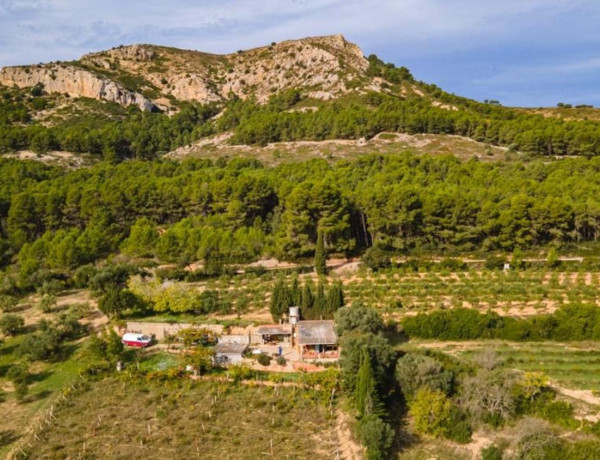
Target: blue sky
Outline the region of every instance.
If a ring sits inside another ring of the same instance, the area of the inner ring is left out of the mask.
[[[143,0],[0,0],[0,66],[73,59],[87,52],[110,48],[119,44],[152,43],[219,53],[229,52],[291,38],[341,33],[349,40],[358,44],[366,55],[374,53],[384,60],[409,67],[417,79],[436,84],[449,92],[477,99],[496,99],[507,105],[532,106],[551,106],[559,102],[600,105],[600,2],[593,0],[402,0],[391,1],[349,0]]]

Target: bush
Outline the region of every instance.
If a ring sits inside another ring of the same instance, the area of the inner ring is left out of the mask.
[[[8,336],[12,336],[16,335],[22,331],[25,323],[23,317],[13,314],[4,314],[0,319],[0,331],[4,334]]]
[[[484,265],[486,269],[491,270],[498,270],[503,269],[505,262],[506,264],[506,259],[502,257],[496,256],[490,256],[486,258]]]
[[[20,383],[15,386],[15,395],[17,402],[22,403],[25,399],[28,393],[28,385],[25,383]]]
[[[396,363],[395,375],[405,399],[409,400],[413,398],[419,388],[426,387],[433,391],[438,390],[447,395],[451,392],[453,380],[453,373],[444,369],[441,363],[434,358],[414,353],[407,353],[401,358]]]
[[[259,356],[258,354],[257,361],[258,363],[264,366],[269,366],[271,362],[271,358],[268,355],[264,354],[260,354]]]
[[[374,271],[387,268],[391,266],[391,262],[390,257],[387,253],[375,246],[368,249],[362,257],[362,261],[364,265]]]
[[[467,269],[467,264],[460,259],[452,258],[445,258],[440,261],[438,266],[442,270],[459,271],[463,271]]]
[[[12,364],[8,370],[6,374],[6,378],[14,384],[15,386],[19,384],[26,383],[29,377],[29,373],[27,364],[22,363]]]
[[[458,443],[465,444],[471,442],[472,436],[472,428],[468,422],[466,415],[458,410],[454,408],[450,420],[446,430],[445,437]]]
[[[502,450],[495,445],[491,445],[481,450],[481,459],[484,460],[502,460]]]
[[[6,311],[10,310],[15,307],[18,303],[18,299],[15,297],[7,295],[0,295],[0,311]]]
[[[40,309],[43,313],[47,313],[51,312],[53,307],[57,305],[57,301],[54,295],[46,294],[44,294],[40,301],[39,305]]]
[[[286,358],[282,356],[278,356],[276,359],[276,363],[281,366],[285,366],[287,362]]]
[[[255,375],[254,371],[246,365],[240,364],[242,365],[235,365],[230,367],[228,373],[236,384],[238,381],[252,379]]]
[[[358,428],[359,438],[361,442],[367,449],[367,458],[370,460],[388,459],[388,453],[392,445],[394,437],[394,432],[391,426],[380,418],[374,415],[370,415],[362,418],[358,423]]]
[[[49,359],[57,354],[60,349],[60,337],[54,332],[49,330],[38,334],[33,334],[27,335],[20,345],[17,351],[17,354],[35,361]]]

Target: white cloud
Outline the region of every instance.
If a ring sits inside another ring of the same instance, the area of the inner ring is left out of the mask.
[[[532,67],[532,71],[571,74],[598,70],[594,55],[584,54],[573,57],[574,52],[586,46],[597,49],[600,39],[597,25],[600,21],[600,11],[595,0],[335,0],[68,0],[0,0],[0,66],[63,59],[73,59],[84,53],[123,44],[145,42],[224,53],[290,38],[341,33],[361,46],[366,54],[375,53],[400,65],[415,62],[423,67],[412,69],[415,74],[431,75],[441,85],[448,81],[443,68],[435,69],[437,61],[462,63],[465,80],[481,86],[496,84],[503,78],[515,78],[506,68]],[[495,53],[492,69],[485,53]],[[531,63],[523,54],[532,55]]]

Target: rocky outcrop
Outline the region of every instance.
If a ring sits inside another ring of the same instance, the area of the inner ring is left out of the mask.
[[[285,41],[257,48],[225,55],[220,55],[149,45],[122,46],[105,51],[85,55],[75,63],[6,68],[0,71],[0,84],[27,87],[41,83],[48,92],[66,93],[73,97],[82,96],[112,101],[124,105],[136,105],[145,110],[151,110],[155,105],[169,110],[172,99],[205,103],[225,101],[233,95],[243,99],[254,97],[262,104],[274,94],[289,89],[299,89],[306,95],[316,99],[329,100],[352,91],[367,89],[374,79],[367,77],[368,62],[358,46],[347,41],[339,35]],[[135,91],[128,90],[122,85],[127,82],[133,82]],[[141,95],[153,93],[153,102]]]
[[[46,92],[53,93],[65,93],[72,97],[86,97],[114,102],[125,106],[136,105],[141,109],[149,111],[154,108],[154,104],[140,94],[127,90],[117,83],[107,78],[95,74],[89,71],[72,66],[60,64],[50,64],[48,65],[21,67],[6,67],[0,70],[0,84],[7,86],[32,87],[38,84],[42,84]]]

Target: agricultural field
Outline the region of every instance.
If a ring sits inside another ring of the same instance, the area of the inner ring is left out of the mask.
[[[561,388],[580,390],[590,390],[596,394],[600,394],[600,346],[597,342],[576,342],[572,343],[540,342],[514,343],[501,341],[433,342],[412,341],[406,349],[417,348],[426,348],[440,351],[453,356],[473,362],[475,358],[485,351],[493,350],[504,367],[517,369],[526,372],[541,372],[547,376],[553,384]]]
[[[335,451],[334,420],[330,416],[327,406],[305,391],[297,391],[292,387],[276,387],[236,385],[230,383],[132,380],[125,381],[110,378],[89,384],[84,391],[76,395],[53,412],[52,425],[37,435],[39,439],[30,450],[38,457],[135,458],[260,458],[269,456],[277,458],[331,458]]]
[[[404,316],[439,308],[463,307],[494,311],[501,315],[518,316],[529,316],[535,314],[553,313],[559,306],[571,303],[599,304],[600,300],[598,293],[600,282],[600,272],[552,271],[543,269],[503,272],[499,270],[472,269],[467,271],[455,272],[446,271],[410,272],[403,269],[389,269],[376,272],[359,269],[351,272],[338,272],[331,270],[329,276],[321,280],[330,284],[339,280],[343,285],[346,302],[358,300],[381,311],[385,316],[398,319]],[[194,289],[217,292],[224,309],[218,316],[231,319],[242,318],[247,321],[268,319],[268,310],[270,294],[277,279],[284,277],[290,284],[297,275],[300,284],[311,283],[316,286],[319,279],[312,273],[296,275],[271,271],[262,274],[250,273],[244,275],[224,276],[204,282],[188,283]],[[170,319],[163,314],[155,318],[161,321]]]

